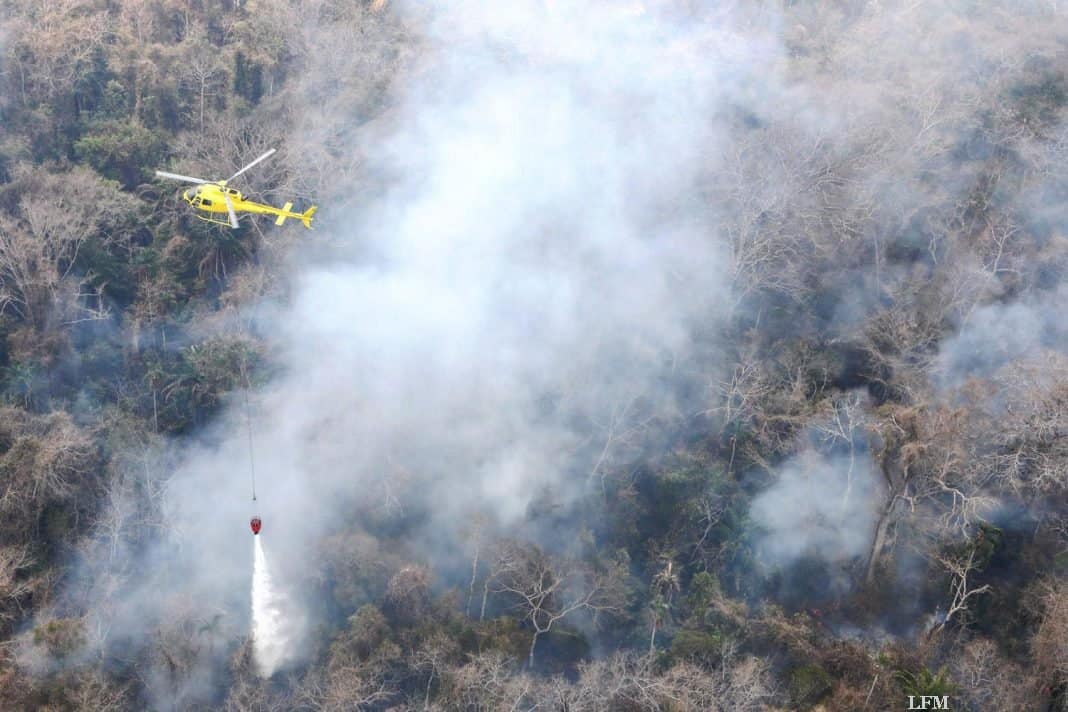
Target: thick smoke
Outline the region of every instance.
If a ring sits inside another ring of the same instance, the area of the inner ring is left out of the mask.
[[[853,461],[848,455],[827,456],[809,449],[777,468],[778,481],[753,500],[750,513],[759,531],[757,546],[762,562],[772,568],[787,568],[806,558],[812,558],[843,566],[869,553],[876,510],[883,498],[879,488],[879,476],[867,451]]]
[[[865,423],[870,403],[861,392],[840,395],[829,413],[813,420],[802,442],[802,450],[776,468],[776,480],[752,500],[749,513],[755,526],[757,559],[768,573],[785,573],[802,563],[824,562],[829,578],[808,576],[819,580],[825,592],[841,592],[850,588],[852,579],[849,568],[869,555],[877,511],[885,504],[885,486],[867,442]]]
[[[976,309],[956,334],[941,346],[938,363],[938,373],[943,386],[958,387],[969,377],[988,377],[1008,364],[1039,358],[1043,352],[1052,351],[1068,354],[1068,327],[1064,320],[1065,310],[1068,306],[1068,287],[1062,286],[1057,290],[1024,298],[1007,304],[997,303],[983,306]]]
[[[272,538],[272,571],[276,585],[315,573],[317,538],[338,527],[359,528],[361,513],[378,512],[415,521],[416,544],[432,566],[447,566],[456,533],[473,511],[493,513],[500,527],[517,526],[535,495],[548,490],[564,500],[582,491],[612,415],[637,398],[661,413],[677,408],[670,384],[691,358],[696,336],[712,332],[727,303],[728,254],[714,235],[715,215],[691,197],[696,180],[717,158],[717,110],[744,95],[771,92],[767,70],[776,57],[774,41],[736,31],[726,16],[704,24],[605,4],[454,4],[410,20],[425,33],[430,49],[401,92],[389,122],[360,145],[368,173],[386,177],[383,194],[361,195],[360,213],[335,215],[323,204],[325,230],[313,238],[339,244],[333,259],[293,276],[293,301],[274,314],[267,333],[269,352],[285,371],[253,399],[259,513]],[[251,510],[242,411],[223,418],[205,444],[189,450],[167,486],[165,540],[178,545],[176,556],[163,544],[139,561],[139,582],[107,616],[112,636],[146,637],[178,594],[225,612],[229,636],[244,635],[250,572],[245,538]],[[161,686],[159,699],[179,700],[196,689]],[[306,636],[292,634],[289,653],[305,650]],[[200,648],[197,664],[211,667],[210,653]]]
[[[336,100],[311,101],[291,140],[319,148],[292,154],[313,157],[321,226],[298,270],[285,275],[292,298],[256,315],[279,375],[252,397],[259,499],[276,584],[308,581],[322,573],[321,537],[375,523],[403,524],[412,555],[440,571],[453,566],[459,531],[473,512],[490,513],[505,531],[522,525],[531,502],[546,492],[563,502],[583,492],[616,415],[701,411],[678,394],[699,351],[705,380],[715,381],[716,332],[746,287],[794,300],[815,289],[853,326],[885,298],[911,267],[883,265],[890,241],[902,252],[929,250],[921,212],[935,184],[950,205],[974,177],[977,163],[945,169],[961,135],[979,130],[973,107],[997,104],[1004,87],[983,83],[1002,66],[980,55],[1001,39],[972,43],[969,12],[904,3],[858,13],[803,4],[785,28],[773,5],[727,3],[692,14],[658,4],[519,0],[507,3],[391,4],[419,55],[389,90],[390,108],[371,124]],[[191,654],[193,675],[149,680],[161,710],[203,692],[231,643],[248,635],[250,500],[243,409],[234,408],[184,454],[163,495],[166,527],[157,541],[124,558],[125,586],[107,586],[113,561],[90,558],[85,577],[100,603],[91,614],[101,650],[144,644],[181,604],[223,619]],[[811,555],[839,564],[857,556],[870,541],[878,490],[870,455],[853,439],[854,459],[835,449],[786,461],[776,485],[753,502],[765,556],[783,567]],[[373,67],[341,62],[343,46],[314,40],[304,80],[310,98],[365,83]],[[797,266],[822,251],[829,262],[874,253],[874,269],[844,266],[819,284]],[[295,664],[314,647],[309,625],[289,632],[287,659]],[[842,279],[859,275],[867,289],[861,296]],[[312,596],[307,588],[290,592],[293,605]],[[846,235],[838,245],[817,240],[831,232]],[[792,44],[806,49],[787,61]],[[847,474],[854,487],[843,503]]]

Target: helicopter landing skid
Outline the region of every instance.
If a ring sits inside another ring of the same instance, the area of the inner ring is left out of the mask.
[[[232,227],[228,221],[222,220],[218,220],[198,215],[193,215],[198,219],[207,222],[219,225],[230,228]]]

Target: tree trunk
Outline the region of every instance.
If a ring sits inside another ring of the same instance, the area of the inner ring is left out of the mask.
[[[476,545],[472,566],[472,575],[469,587],[469,593],[466,606],[465,607],[465,614],[470,616],[470,608],[473,598],[475,587],[479,558],[480,546]]]
[[[894,512],[898,499],[896,494],[893,494],[886,508],[880,518],[878,523],[870,552],[865,581],[868,586],[872,583],[874,575],[875,567],[884,545],[888,528],[892,521]]]
[[[906,492],[908,483],[908,473],[902,466],[899,458],[900,454],[900,446],[884,449],[880,457],[880,469],[887,483],[889,491],[889,496],[887,504],[880,518],[875,530],[865,578],[866,585],[870,585],[873,581],[876,565],[885,543],[889,526],[893,523],[897,504],[899,497]]]
[[[528,669],[532,669],[534,660],[535,649],[538,638],[542,632],[537,630],[536,630],[533,636],[529,651],[528,662]]]
[[[479,620],[484,621],[486,609],[489,590],[488,588],[489,584],[489,580],[488,577],[484,584],[482,600]]]

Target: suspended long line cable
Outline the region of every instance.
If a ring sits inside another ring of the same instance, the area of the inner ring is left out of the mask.
[[[244,396],[245,404],[247,430],[249,450],[249,457],[250,473],[252,493],[252,500],[256,502],[254,448],[249,393],[251,386],[247,368],[247,357],[242,368],[245,377],[246,385]]]

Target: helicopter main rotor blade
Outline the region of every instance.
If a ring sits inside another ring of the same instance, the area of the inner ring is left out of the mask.
[[[205,184],[213,182],[197,178],[156,170],[155,173],[158,177],[173,179],[188,183],[199,184]]]
[[[233,205],[228,195],[224,193],[223,196],[229,215],[231,227],[235,229],[239,227],[238,220],[234,210]]]
[[[231,181],[246,171],[269,157],[275,153],[276,149],[273,148],[268,151],[241,169],[227,180],[227,182]]]

